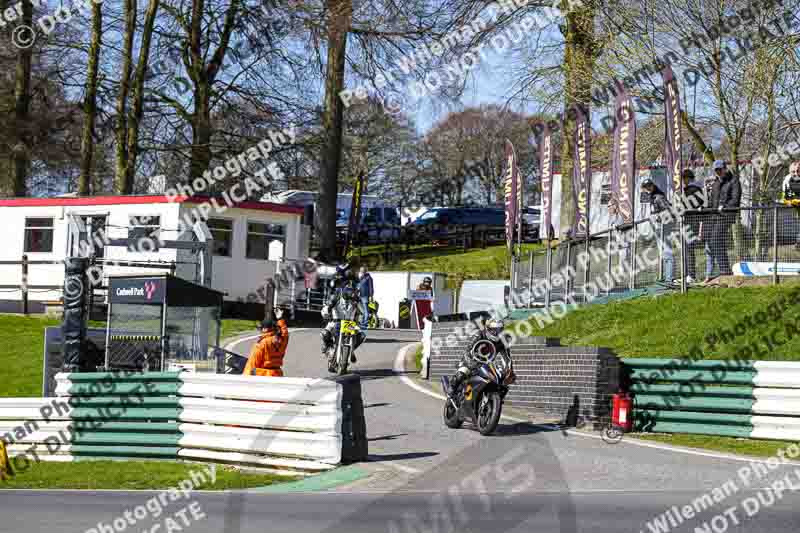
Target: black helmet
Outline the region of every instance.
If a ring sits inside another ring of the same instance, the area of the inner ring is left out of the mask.
[[[423,279],[423,283],[430,284],[432,283],[432,278],[427,276]]]
[[[355,294],[352,288],[348,286],[344,287],[341,292],[341,297],[347,300],[351,300],[355,298]]]

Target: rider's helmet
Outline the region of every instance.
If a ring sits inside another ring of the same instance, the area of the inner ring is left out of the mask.
[[[355,293],[351,287],[344,287],[341,291],[341,297],[345,300],[354,300],[355,298]]]
[[[432,284],[432,278],[427,276],[423,279],[423,283],[428,285]]]
[[[493,318],[486,322],[485,331],[486,337],[490,340],[494,342],[498,342],[502,333],[504,328],[504,324],[502,320]]]

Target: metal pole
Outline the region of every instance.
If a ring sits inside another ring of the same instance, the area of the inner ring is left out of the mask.
[[[584,272],[584,282],[583,286],[584,302],[588,303],[589,299],[587,291],[590,276],[590,272],[591,264],[589,252],[590,240],[590,236],[587,228],[585,245],[584,250],[585,255],[584,259],[585,263]]]
[[[534,252],[532,249],[529,253],[529,270],[528,293],[528,308],[533,308],[533,280]]]
[[[779,284],[778,269],[778,226],[777,222],[778,216],[778,206],[774,204],[773,209],[774,216],[773,214],[773,284]]]
[[[167,342],[166,332],[167,312],[167,305],[166,301],[162,304],[162,309],[161,318],[162,316],[161,341],[162,350],[161,357],[161,362],[160,371],[165,371],[166,354],[168,349]]]
[[[109,297],[109,301],[107,309],[106,339],[105,354],[105,366],[104,370],[107,371],[109,370],[109,358],[110,336],[110,322],[112,311],[112,305]]]
[[[295,300],[296,296],[296,282],[293,270],[290,274],[290,296],[291,300],[290,309],[290,315],[293,320],[295,317],[295,310],[296,304]]]
[[[687,244],[685,239],[684,226],[684,217],[682,214],[679,219],[679,226],[681,249],[681,293],[686,295],[687,289],[686,285],[687,267],[687,254],[686,256]]]
[[[545,308],[549,308],[550,303],[551,289],[551,278],[552,256],[552,249],[550,240],[548,238],[547,242],[546,259],[546,271],[545,300],[544,304]]]
[[[659,263],[658,270],[658,279],[661,281],[668,281],[664,279],[663,257],[664,247],[664,224],[659,224],[658,250]]]
[[[611,252],[612,248],[612,241],[614,240],[616,233],[615,229],[611,228],[609,231],[609,237],[607,243],[607,250],[606,248],[607,256],[607,280],[605,293],[607,297],[610,292],[611,280],[613,279],[611,274],[612,270]]]
[[[22,259],[22,281],[21,285],[22,297],[22,306],[23,314],[27,316],[29,312],[28,291],[28,256],[25,254],[23,254]]]
[[[568,302],[571,291],[572,284],[572,280],[569,275],[569,269],[567,269],[567,275],[565,281],[565,289],[564,301],[565,305]],[[571,239],[567,241],[566,254],[567,256],[566,261],[567,267],[572,266],[571,249]]]
[[[632,239],[630,251],[629,278],[630,286],[630,290],[634,290],[636,287],[636,259],[637,249],[638,225],[634,222],[632,229]]]

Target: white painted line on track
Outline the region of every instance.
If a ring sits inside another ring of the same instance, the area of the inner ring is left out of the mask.
[[[651,448],[678,453],[721,459],[725,459],[739,462],[758,463],[767,463],[766,459],[751,457],[740,457],[732,455],[677,447],[669,445],[647,442],[633,438],[621,440],[617,445],[622,444]],[[407,345],[400,349],[394,363],[394,371],[399,374],[400,379],[408,386],[424,394],[443,401],[447,398],[419,385],[405,375],[407,371],[404,364],[406,351],[418,343]],[[568,429],[564,430],[569,434],[582,437],[602,440],[601,436]],[[530,422],[526,420],[502,415],[501,419],[510,420],[516,422]],[[531,423],[531,426],[551,429],[556,426]],[[780,464],[787,466],[800,466],[800,463],[787,461]]]
[[[423,471],[422,470],[403,465],[404,464],[389,462],[383,464],[385,464],[402,472],[409,474],[417,474]],[[368,462],[372,461],[375,456],[368,456]]]

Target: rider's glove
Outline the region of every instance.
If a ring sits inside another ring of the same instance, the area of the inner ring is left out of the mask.
[[[326,305],[322,307],[321,313],[323,317],[324,318],[325,318],[329,317],[330,313],[330,311],[329,306]]]
[[[273,311],[276,320],[280,320],[283,318],[284,314],[284,310],[276,307]]]

